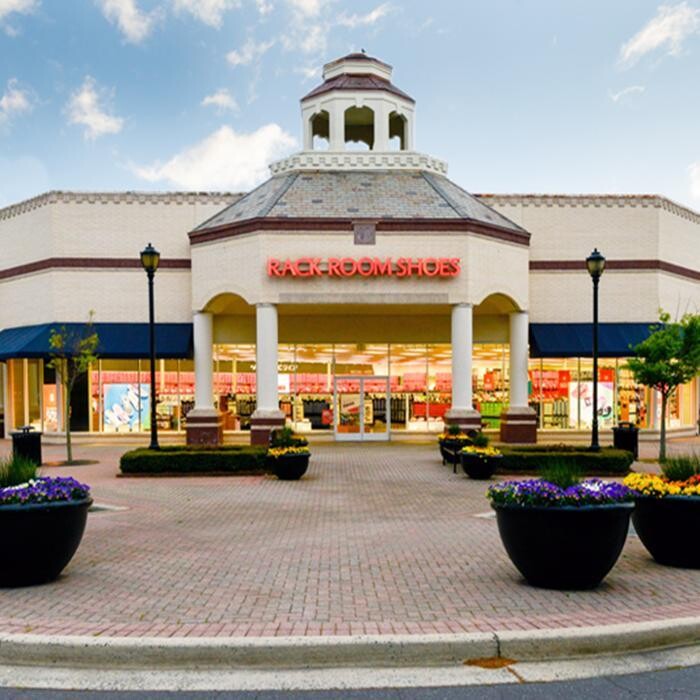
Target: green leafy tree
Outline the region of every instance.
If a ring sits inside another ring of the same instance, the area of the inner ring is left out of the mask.
[[[627,364],[637,382],[657,390],[661,397],[661,422],[659,460],[664,463],[666,456],[666,418],[668,402],[678,387],[692,380],[700,371],[700,315],[685,314],[679,321],[672,322],[669,314],[662,312],[660,316],[660,324],[654,326],[651,335],[634,348],[635,357],[630,359]]]
[[[64,409],[64,418],[66,437],[67,463],[73,463],[70,418],[70,399],[75,385],[78,379],[89,370],[91,364],[97,360],[97,349],[99,342],[99,338],[93,323],[94,312],[90,310],[88,322],[78,331],[68,330],[64,325],[58,328],[52,328],[49,339],[50,349],[50,359],[48,366],[56,369],[57,377],[61,384]]]

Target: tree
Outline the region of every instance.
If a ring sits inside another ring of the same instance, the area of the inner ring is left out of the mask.
[[[51,351],[48,366],[54,369],[61,384],[63,398],[67,456],[67,463],[73,463],[70,420],[70,401],[74,386],[79,378],[89,370],[90,365],[98,359],[96,353],[99,342],[99,338],[93,324],[94,312],[90,311],[87,323],[78,331],[68,330],[65,325],[51,329],[49,340]]]
[[[662,312],[660,316],[660,323],[652,327],[652,334],[633,349],[635,356],[628,361],[627,366],[632,372],[637,382],[657,390],[661,397],[661,422],[659,459],[662,463],[666,458],[666,417],[668,401],[673,395],[678,386],[691,381],[700,371],[700,315],[685,314],[679,321],[671,322],[670,314]]]

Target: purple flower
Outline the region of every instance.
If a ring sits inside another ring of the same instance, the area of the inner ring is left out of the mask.
[[[605,482],[599,479],[588,479],[565,489],[542,479],[533,479],[529,480],[503,482],[490,487],[487,496],[493,506],[502,505],[543,506],[581,506],[630,502],[634,500],[635,492],[622,484],[617,482]]]
[[[26,483],[15,486],[0,488],[0,505],[25,505],[29,504],[74,501],[83,500],[90,497],[90,487],[77,481],[71,477],[39,477]]]

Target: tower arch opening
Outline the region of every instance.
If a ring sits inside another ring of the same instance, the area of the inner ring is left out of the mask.
[[[328,150],[330,138],[330,119],[329,112],[325,110],[321,110],[310,117],[310,122],[311,144],[312,150]]]
[[[344,141],[346,150],[372,150],[374,146],[374,124],[375,116],[374,112],[370,107],[351,107],[344,111]]]
[[[393,110],[389,115],[389,150],[396,151],[401,151],[406,150],[407,146],[406,142],[407,124],[407,120],[405,116]]]

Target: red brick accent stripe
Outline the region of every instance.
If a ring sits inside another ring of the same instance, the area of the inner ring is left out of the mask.
[[[189,235],[191,245],[218,240],[258,231],[286,231],[327,232],[352,232],[354,224],[365,220],[346,218],[330,218],[322,219],[312,218],[266,217],[230,223],[200,231],[192,231]],[[496,226],[482,224],[465,219],[397,219],[373,219],[377,232],[391,233],[404,232],[469,232],[526,246],[529,245],[530,234],[526,232],[518,232]]]
[[[608,260],[606,264],[606,270],[651,271],[661,271],[698,281],[700,281],[700,271],[678,265],[661,260]],[[586,270],[585,260],[539,260],[528,263],[531,271],[559,271]]]
[[[137,258],[95,258],[53,257],[5,269],[0,271],[0,280],[52,269],[74,269],[78,268],[87,269],[141,269],[141,261]],[[190,269],[192,262],[188,259],[161,259],[159,267],[166,269]]]

